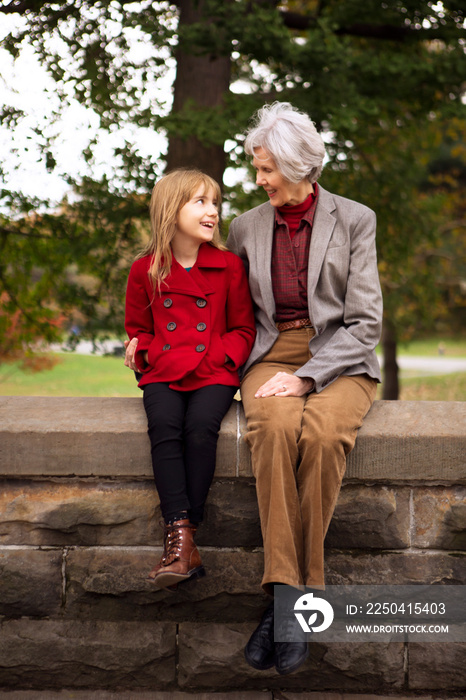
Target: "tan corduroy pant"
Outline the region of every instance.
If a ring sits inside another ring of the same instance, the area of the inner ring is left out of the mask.
[[[262,361],[251,367],[246,374],[241,385],[241,394],[248,426],[246,439],[251,451],[253,472],[255,477],[264,548],[264,574],[261,586],[268,592],[273,592],[272,583],[281,583],[293,586],[302,585],[324,588],[324,539],[334,510],[346,464],[346,457],[354,445],[358,429],[374,401],[377,382],[366,375],[352,377],[342,376],[319,393],[314,393],[301,397],[281,397],[255,398],[254,394],[260,386],[278,371],[286,371],[292,374],[311,358],[308,343],[314,333],[313,329],[302,328],[282,332],[272,348]]]

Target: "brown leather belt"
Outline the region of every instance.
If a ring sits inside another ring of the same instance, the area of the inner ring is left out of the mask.
[[[304,318],[300,319],[295,319],[290,321],[278,322],[276,324],[277,329],[281,332],[286,330],[304,328],[304,327],[308,328],[312,328],[312,324],[309,318]]]

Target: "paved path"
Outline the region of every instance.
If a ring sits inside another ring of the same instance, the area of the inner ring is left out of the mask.
[[[98,342],[95,350],[92,341],[82,340],[78,342],[78,343],[74,351],[78,354],[84,354],[88,355],[95,354],[95,355],[112,354],[115,348],[123,348],[123,344],[117,340],[107,340]],[[54,344],[49,347],[52,352],[70,352],[64,345]]]
[[[409,356],[400,355],[397,359],[398,364],[400,369],[418,373],[418,375],[431,374],[445,374],[459,372],[466,372],[466,358],[429,357]]]

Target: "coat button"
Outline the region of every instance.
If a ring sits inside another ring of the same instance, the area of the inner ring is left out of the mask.
[[[176,323],[174,322],[169,322],[167,325],[167,330],[170,331],[174,331],[176,328]]]
[[[200,343],[197,347],[196,345],[196,352],[203,352],[205,349],[205,345],[201,344]]]
[[[166,299],[165,299],[163,303],[164,307],[169,308],[171,307],[173,303],[172,299],[168,298]]]
[[[199,308],[203,308],[206,306],[207,302],[206,300],[202,299],[198,298],[200,299],[197,299],[196,304]]]
[[[198,331],[204,331],[206,328],[207,327],[205,323],[201,322],[199,323],[198,323],[196,327]]]
[[[165,344],[163,347],[163,351],[167,351],[167,350],[171,349],[171,348],[170,344]]]

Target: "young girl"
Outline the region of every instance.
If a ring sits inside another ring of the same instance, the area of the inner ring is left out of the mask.
[[[163,177],[154,187],[150,204],[151,240],[142,254],[132,265],[127,286],[125,327],[132,344],[137,345],[131,367],[139,373],[151,444],[152,464],[164,522],[164,549],[162,558],[148,576],[161,588],[172,587],[192,577],[205,575],[201,560],[193,538],[198,524],[202,521],[205,502],[214,473],[218,431],[239,384],[238,369],[247,359],[255,338],[254,314],[242,260],[221,246],[218,223],[221,195],[219,185],[203,172],[192,170],[177,170]]]

